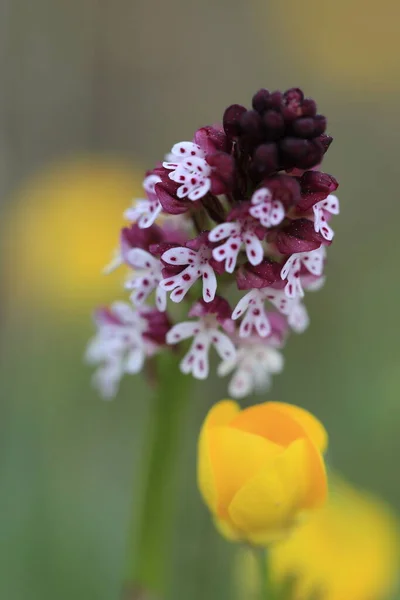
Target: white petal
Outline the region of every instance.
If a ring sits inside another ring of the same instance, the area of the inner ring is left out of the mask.
[[[322,208],[320,208],[319,203],[313,207],[314,217],[314,230],[321,233],[324,238],[328,241],[332,240],[334,236],[334,233],[332,229],[328,224]]]
[[[240,325],[239,332],[239,336],[242,338],[246,338],[250,336],[252,332],[254,325],[254,320],[252,314],[248,311],[242,321]]]
[[[190,200],[194,201],[199,199],[203,197],[207,194],[211,187],[211,182],[210,178],[205,178],[204,180],[200,182],[200,184],[196,186],[193,190],[189,192],[188,197]]]
[[[161,178],[157,175],[153,174],[146,176],[143,182],[143,187],[148,194],[154,194],[155,192],[155,185],[160,182],[161,182]]]
[[[202,380],[207,378],[209,373],[209,363],[208,356],[210,344],[209,338],[207,334],[199,334],[195,339],[192,346],[191,350],[194,355],[194,360],[192,369],[192,373],[195,378]],[[199,347],[202,346],[202,349]]]
[[[143,347],[134,349],[127,355],[125,363],[125,371],[130,374],[135,374],[139,372],[142,368],[144,363],[145,357],[144,351]]]
[[[172,147],[171,152],[174,156],[181,158],[185,158],[191,156],[204,157],[204,153],[200,147],[196,143],[185,141],[177,143]]]
[[[219,363],[218,367],[217,368],[217,375],[223,377],[233,371],[237,364],[237,356],[233,359],[229,360],[225,360]]]
[[[135,325],[139,325],[141,321],[140,317],[136,311],[128,304],[121,301],[117,301],[111,304],[111,312],[115,314],[116,317],[124,323]]]
[[[133,248],[127,252],[126,257],[127,262],[132,266],[137,269],[149,269],[158,265],[158,261],[148,252],[140,248]]]
[[[168,170],[175,170],[179,165],[179,163],[178,162],[164,161],[162,164],[163,167]]]
[[[295,332],[300,333],[304,332],[307,327],[308,327],[309,323],[309,318],[306,309],[302,303],[296,303],[292,309],[288,317],[288,322],[291,327]]]
[[[138,289],[135,289],[130,296],[130,299],[133,304],[138,307],[143,306],[143,305],[147,299],[154,288],[153,286],[148,286],[147,288],[142,286],[138,286]],[[139,279],[142,280],[142,278]]]
[[[186,374],[192,372],[193,376],[198,379],[206,379],[209,372],[209,367],[208,354],[210,345],[210,341],[208,332],[203,332],[196,336],[189,351],[180,364],[181,371]]]
[[[162,260],[172,265],[186,265],[197,260],[197,256],[196,252],[187,248],[183,247],[178,247],[176,248],[172,248],[168,250],[162,254]]]
[[[157,206],[152,205],[154,208],[147,213],[142,215],[138,220],[138,224],[139,228],[144,229],[151,227],[158,217],[162,210],[162,205],[158,202]]]
[[[189,193],[191,188],[190,187],[188,184],[184,184],[177,189],[177,197],[181,199],[185,198]]]
[[[323,209],[332,214],[337,215],[338,215],[340,211],[339,200],[336,195],[330,194],[325,200],[318,203]]]
[[[181,281],[170,294],[170,298],[173,302],[178,303],[182,301],[185,297],[187,293],[192,286],[195,280],[191,280],[193,281],[185,282]]]
[[[253,378],[251,374],[247,370],[243,369],[238,369],[231,379],[228,390],[230,395],[234,398],[243,398],[248,395],[253,391]]]
[[[265,292],[265,298],[269,300],[283,315],[288,315],[292,309],[293,301],[286,296],[284,291],[279,290],[275,290],[271,288],[264,288]]]
[[[312,291],[318,291],[324,286],[326,279],[325,277],[319,277],[319,278],[312,281],[308,282],[307,283],[303,281],[303,285],[307,290]]]
[[[107,275],[111,273],[123,264],[123,259],[121,253],[118,251],[116,251],[111,261],[104,267],[102,272]]]
[[[122,371],[119,363],[114,362],[99,368],[94,374],[92,380],[94,386],[100,393],[103,398],[108,400],[114,397],[118,390],[120,380],[122,376]]]
[[[280,224],[284,218],[285,216],[285,209],[283,204],[279,201],[274,201],[271,205],[271,209],[270,218],[271,226],[276,226]]]
[[[197,174],[201,176],[206,177],[211,174],[211,168],[207,162],[204,158],[196,157],[190,157],[183,160],[182,165],[187,171],[193,174]]]
[[[211,242],[217,242],[221,240],[231,236],[239,233],[242,227],[237,223],[223,223],[218,225],[210,232],[208,237]]]
[[[124,218],[130,221],[135,221],[143,214],[148,212],[149,200],[145,199],[134,199],[132,206],[125,210],[123,214]]]
[[[244,242],[245,242],[247,258],[252,265],[258,265],[262,262],[264,255],[264,251],[262,243],[254,233],[247,232],[244,237]]]
[[[269,189],[267,188],[261,188],[254,193],[251,199],[251,203],[254,205],[270,201],[272,197],[272,195]]]
[[[267,337],[271,332],[271,326],[265,310],[263,306],[257,305],[254,309],[250,309],[248,313],[253,312],[253,320],[254,326],[258,334],[262,337]],[[258,314],[254,314],[256,310]]]
[[[196,321],[189,321],[175,324],[168,332],[166,336],[166,342],[171,345],[178,343],[183,340],[191,337],[199,333],[202,328],[201,324]]]
[[[225,261],[225,270],[229,273],[233,273],[236,265],[238,255],[240,251],[242,243],[239,237],[235,236],[230,238],[223,244],[212,250],[213,258],[219,262]]]
[[[236,350],[235,346],[230,338],[225,334],[221,332],[216,329],[209,330],[211,337],[211,341],[220,357],[224,360],[234,360],[236,356]]]
[[[302,260],[303,264],[307,270],[311,273],[316,276],[321,276],[323,272],[324,260],[324,256],[325,254],[323,245],[321,248],[315,250],[308,253],[304,253],[302,256]]]
[[[156,304],[157,308],[160,312],[164,312],[166,311],[167,303],[167,295],[166,291],[162,289],[159,284],[156,290]]]
[[[207,264],[202,267],[203,294],[203,298],[206,303],[211,302],[215,297],[217,286],[217,281],[215,273],[211,266]]]
[[[304,292],[302,287],[301,278],[295,274],[292,276],[290,276],[284,290],[286,295],[289,299],[293,299],[304,296]]]
[[[240,299],[234,310],[232,314],[232,320],[236,320],[241,317],[248,308],[248,307],[250,303],[253,299],[255,295],[255,293],[253,289]]]
[[[283,266],[281,270],[281,274],[280,275],[282,280],[285,280],[288,276],[288,275],[294,271],[298,270],[300,266],[299,262],[300,262],[298,257],[295,255],[293,255],[288,258],[286,262]]]
[[[283,370],[284,366],[284,358],[281,352],[280,352],[274,348],[270,347],[268,350],[268,368],[271,373],[279,373]]]
[[[183,184],[184,183],[190,183],[190,172],[182,165],[184,164],[179,164],[177,168],[172,172],[169,174],[169,178],[173,181],[177,183]]]

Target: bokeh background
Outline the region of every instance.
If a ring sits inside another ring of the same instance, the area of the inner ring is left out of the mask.
[[[140,503],[146,438],[152,414],[152,395],[140,378],[125,380],[118,398],[110,404],[100,400],[90,386],[90,370],[82,364],[82,354],[91,331],[90,308],[120,295],[121,273],[105,278],[99,273],[115,247],[122,211],[139,192],[144,167],[150,167],[177,141],[190,138],[196,127],[220,120],[225,107],[234,102],[249,104],[251,96],[261,86],[275,89],[300,86],[318,101],[320,111],[327,115],[333,142],[323,167],[339,179],[342,214],[335,221],[336,240],[329,253],[328,280],[322,291],[307,298],[312,325],[304,335],[291,338],[286,350],[286,367],[266,397],[304,405],[322,418],[330,433],[330,462],[353,482],[379,494],[400,511],[399,456],[400,452],[399,235],[399,182],[400,6],[396,0],[326,2],[207,0],[200,2],[148,0],[0,0],[0,208],[1,212],[0,381],[1,412],[0,425],[0,597],[9,600],[110,600],[119,597],[128,529]],[[195,445],[198,429],[210,403],[224,396],[225,382],[214,380],[192,387],[181,435],[181,452],[175,469],[176,490],[168,566],[171,599],[231,599],[228,581],[231,566],[229,546],[214,531],[195,487]]]

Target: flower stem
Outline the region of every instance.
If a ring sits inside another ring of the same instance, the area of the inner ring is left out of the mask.
[[[127,569],[127,583],[161,594],[165,593],[167,574],[167,550],[173,527],[174,491],[174,475],[181,437],[180,432],[187,396],[189,378],[180,373],[176,357],[170,356],[159,356],[156,385],[151,412],[150,430],[147,441],[148,445],[147,466],[145,474],[144,488],[138,535],[131,538]]]
[[[273,600],[269,583],[268,571],[267,556],[267,552],[262,549],[257,549],[254,551],[259,573],[258,575],[259,587],[259,600]]]

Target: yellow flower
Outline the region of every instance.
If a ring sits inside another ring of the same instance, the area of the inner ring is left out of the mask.
[[[290,600],[309,600],[315,593],[320,600],[380,600],[386,598],[393,588],[395,584],[399,559],[399,547],[398,528],[395,518],[381,501],[368,495],[355,490],[341,481],[336,481],[328,502],[321,510],[315,512],[312,518],[297,529],[291,537],[271,548],[269,570],[274,582],[279,583],[289,576],[294,578],[294,589]]]
[[[228,539],[244,541],[254,545],[265,545],[286,535],[304,512],[321,505],[325,501],[327,487],[324,463],[321,453],[325,450],[327,442],[326,432],[318,420],[305,410],[287,404],[271,402],[254,406],[241,411],[239,405],[226,399],[218,403],[211,409],[203,425],[199,440],[198,459],[198,480],[200,491],[214,518],[218,528]]]
[[[84,157],[61,162],[44,169],[23,184],[12,197],[2,221],[1,249],[4,290],[12,290],[9,300],[10,308],[17,308],[22,303],[55,309],[60,312],[81,311],[85,314],[97,304],[102,304],[122,294],[124,271],[106,277],[102,273],[103,267],[109,262],[118,243],[119,231],[124,224],[123,211],[130,206],[133,196],[143,196],[142,182],[145,172],[121,160],[104,157]]]

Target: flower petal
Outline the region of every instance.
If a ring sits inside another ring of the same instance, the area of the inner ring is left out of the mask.
[[[240,412],[231,422],[231,426],[250,433],[258,435],[267,439],[276,444],[286,447],[295,440],[300,438],[307,437],[307,433],[301,424],[288,411],[276,409],[276,403],[267,402],[249,407]]]
[[[300,407],[286,403],[274,402],[268,402],[270,407],[284,414],[289,415],[302,426],[308,436],[321,452],[325,452],[328,442],[328,435],[322,423],[308,411]]]
[[[167,344],[175,344],[180,342],[185,339],[189,338],[199,332],[200,328],[199,323],[195,321],[189,321],[175,324],[168,332],[166,338]]]
[[[280,469],[275,467],[275,461],[271,461],[258,472],[237,492],[230,505],[228,512],[234,526],[241,530],[245,539],[255,544],[265,544],[280,538],[288,531],[293,524],[293,508],[296,504],[298,478],[289,482],[284,480],[281,476]]]
[[[217,281],[215,273],[212,267],[208,264],[203,266],[202,270],[203,290],[203,298],[206,303],[211,302],[215,297],[217,286]]]
[[[240,225],[233,223],[223,223],[218,225],[210,232],[208,237],[210,242],[217,242],[221,240],[236,234],[240,231]]]
[[[210,454],[216,487],[217,497],[217,513],[219,517],[226,518],[229,505],[238,490],[262,468],[271,461],[272,457],[276,456],[281,450],[277,445],[261,437],[230,427],[216,427],[209,430]]]
[[[227,424],[240,409],[238,404],[229,400],[225,400],[217,403],[209,412],[205,420],[200,434],[198,446],[198,453],[197,476],[199,489],[207,505],[214,514],[216,513],[217,494],[210,454],[210,448],[208,434],[210,429]]]
[[[163,253],[161,257],[163,261],[172,265],[186,265],[195,260],[197,256],[196,252],[187,248],[183,247],[175,247],[170,249]]]

